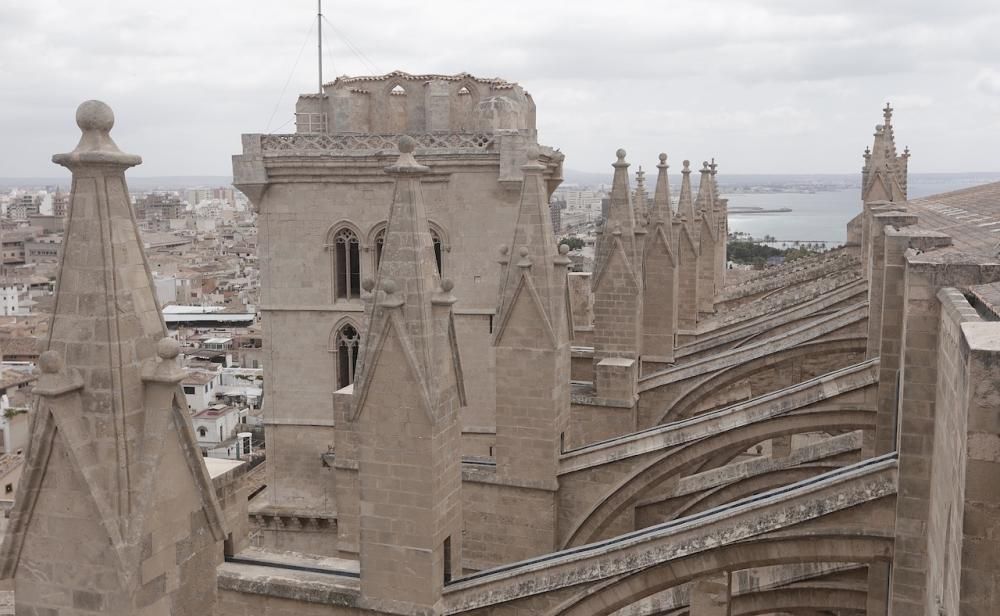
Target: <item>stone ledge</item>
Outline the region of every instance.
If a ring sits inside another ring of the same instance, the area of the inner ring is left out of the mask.
[[[355,608],[359,607],[360,594],[357,582],[336,575],[297,571],[272,567],[231,563],[223,563],[217,569],[217,583],[219,590],[245,594],[262,595],[304,602]]]

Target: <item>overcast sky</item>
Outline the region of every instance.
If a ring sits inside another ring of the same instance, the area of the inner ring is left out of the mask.
[[[469,73],[518,81],[536,101],[540,142],[561,148],[571,170],[609,172],[617,147],[627,148],[630,162],[654,166],[657,152],[666,151],[673,160],[718,158],[721,173],[855,173],[887,99],[895,105],[897,141],[912,148],[911,171],[1000,171],[1000,11],[999,0],[713,0],[702,2],[462,0],[325,0],[323,10],[335,28],[325,26],[325,78],[399,70],[415,73]],[[241,132],[291,132],[296,94],[316,89],[315,0],[89,0],[0,0],[0,177],[59,175],[50,155],[72,149],[78,137],[73,111],[82,100],[98,97],[113,106],[118,120],[113,135],[124,150],[142,155],[145,164],[131,173],[145,175],[231,175],[230,155],[239,153]],[[357,57],[345,42],[345,37],[364,54]]]

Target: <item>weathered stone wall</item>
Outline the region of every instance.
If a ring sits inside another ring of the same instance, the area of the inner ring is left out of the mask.
[[[225,520],[225,529],[227,533],[225,548],[227,554],[233,554],[242,550],[249,546],[249,531],[248,498],[251,488],[252,473],[258,469],[247,470],[247,465],[243,464],[221,475],[212,478],[217,500],[222,510]]]
[[[569,298],[574,328],[590,329],[593,325],[593,296],[591,290],[591,272],[570,272],[567,278],[567,282],[569,289]]]
[[[402,133],[491,131],[505,129],[533,132],[535,128],[535,107],[531,98],[519,85],[496,79],[478,79],[470,75],[412,75],[399,71],[377,77],[342,77],[324,86],[325,96],[305,95],[298,100],[297,111],[328,114],[328,132],[354,134],[395,134]]]
[[[963,323],[963,356],[968,351],[966,382],[968,386],[967,411],[967,455],[964,483],[965,510],[962,519],[961,578],[959,586],[961,598],[957,613],[963,616],[984,616],[995,614],[1000,600],[1000,588],[997,583],[1000,573],[1000,562],[996,559],[1000,551],[1000,538],[997,533],[1000,502],[1000,425],[996,412],[1000,404],[1000,328],[996,322]]]
[[[726,286],[716,307],[719,311],[728,311],[753,301],[772,291],[782,289],[782,293],[796,286],[842,270],[857,267],[859,261],[856,252],[849,249],[843,249],[828,252],[818,256],[797,260],[789,264],[756,272],[750,277],[736,284]]]
[[[692,332],[697,325],[698,319],[698,251],[696,243],[696,237],[692,237],[693,230],[686,224],[675,219],[676,232],[673,246],[678,261],[677,266],[677,325],[678,331]]]
[[[618,405],[611,403],[604,403],[592,399],[588,401],[581,400],[579,396],[575,396],[570,409],[570,415],[569,430],[566,439],[566,448],[571,449],[632,432],[636,429],[636,420],[635,407]]]
[[[219,591],[214,616],[372,616],[378,612],[369,610],[326,602],[301,600],[293,597],[309,584],[307,579],[300,585],[294,579],[284,586],[288,589],[287,596],[252,593],[223,588]]]
[[[294,152],[259,154],[260,137],[248,136],[246,157],[236,164],[238,180],[265,182],[267,188],[257,193],[247,187],[258,210],[259,246],[262,256],[261,312],[265,335],[264,363],[269,373],[269,390],[264,410],[269,452],[268,498],[279,506],[331,512],[338,510],[329,468],[322,465],[322,457],[335,442],[330,398],[338,385],[334,333],[347,322],[364,335],[361,298],[335,298],[333,234],[340,229],[352,229],[359,241],[360,278],[373,277],[376,270],[376,236],[386,221],[394,185],[382,169],[393,161],[390,155],[379,150],[370,155],[341,151],[317,150],[319,156],[299,157]],[[498,183],[502,168],[519,168],[526,136],[499,136],[490,150],[420,157],[435,171],[421,183],[428,217],[442,244],[442,276],[455,282],[455,325],[466,378],[468,406],[462,410],[462,425],[477,431],[494,427],[494,367],[491,340],[497,289],[497,268],[493,247],[510,238],[515,219],[519,185]],[[481,439],[474,439],[468,451],[482,453]],[[547,176],[551,178],[555,168],[550,160]]]
[[[463,511],[463,568],[476,571],[494,567],[556,550],[556,494],[553,490],[499,484],[489,471],[470,472],[466,470],[462,487]]]
[[[936,616],[938,606],[946,608],[948,612],[958,614],[964,504],[967,428],[966,402],[968,395],[967,350],[963,351],[961,323],[981,320],[959,291],[952,289],[943,289],[937,295],[942,304],[937,359],[938,373],[936,406],[939,410],[934,426],[932,464],[932,472],[929,490],[931,502],[927,527],[927,593],[925,614]],[[899,554],[906,554],[906,545],[901,545]]]

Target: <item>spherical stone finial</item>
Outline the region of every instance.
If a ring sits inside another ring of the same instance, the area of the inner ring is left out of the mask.
[[[709,164],[708,161],[703,161],[703,169],[707,169],[709,168]]]
[[[112,129],[115,120],[113,111],[106,103],[96,100],[88,100],[79,105],[76,114],[76,121],[80,129],[84,131],[93,130],[108,132]]]
[[[564,244],[560,244],[558,249],[560,254],[563,255],[567,255],[570,250],[570,248],[568,244],[562,243]]]
[[[362,289],[367,292],[371,292],[375,285],[375,281],[370,277],[365,277],[361,283]]]
[[[660,153],[659,156],[659,160],[661,163],[665,163],[667,160],[667,154],[665,153]]]
[[[38,365],[43,374],[55,374],[61,371],[63,363],[61,355],[56,350],[48,350],[39,355]]]
[[[509,252],[509,247],[505,244],[501,244],[499,247],[499,252],[502,256],[506,256]]]
[[[540,150],[537,144],[532,143],[527,146],[525,151],[526,153],[526,157],[529,163],[535,163],[539,158],[540,154]]]
[[[690,163],[690,161],[688,160],[684,160],[683,163],[682,163],[685,170],[689,169]]]
[[[407,134],[399,138],[398,147],[399,152],[403,154],[409,154],[413,153],[416,147],[417,143],[415,139]]]
[[[180,343],[175,339],[167,337],[163,337],[157,342],[156,349],[157,356],[164,360],[174,360],[180,353]]]
[[[396,282],[392,279],[388,279],[383,282],[383,291],[387,294],[392,295],[398,291],[398,286]]]
[[[616,156],[619,162],[620,161],[624,161],[626,156],[626,152],[624,148],[619,148],[616,152]]]
[[[529,255],[529,250],[526,246],[522,246],[519,250],[519,254],[521,257],[525,257]]]
[[[443,292],[447,293],[451,291],[454,287],[453,281],[449,278],[445,278],[441,280],[440,285]]]

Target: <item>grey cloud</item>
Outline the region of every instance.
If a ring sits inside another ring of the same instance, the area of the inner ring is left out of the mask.
[[[978,166],[988,152],[949,141],[950,136],[974,131],[975,115],[995,109],[998,85],[992,65],[1000,50],[995,32],[1000,25],[992,1],[962,0],[946,3],[911,0],[816,2],[797,0],[719,0],[707,4],[645,1],[548,3],[534,1],[436,0],[430,4],[399,0],[373,0],[367,3],[327,3],[332,28],[326,28],[326,75],[369,73],[369,62],[382,71],[469,73],[517,80],[536,99],[541,139],[564,150],[571,168],[607,171],[616,147],[625,146],[641,163],[665,149],[673,159],[719,157],[731,172],[854,171],[886,96],[899,96],[899,134],[920,152],[913,162],[929,170]],[[315,49],[307,36],[313,4],[271,0],[175,0],[169,3],[110,1],[86,3],[34,0],[0,5],[0,121],[9,146],[0,153],[0,176],[53,174],[48,157],[75,144],[74,108],[84,98],[106,98],[119,115],[115,135],[122,147],[143,155],[146,162],[136,174],[229,174],[229,156],[240,149],[239,134],[289,126],[297,93],[315,89]],[[365,52],[366,60],[357,59],[340,36],[341,31]],[[284,94],[279,96],[303,42],[306,48]]]

